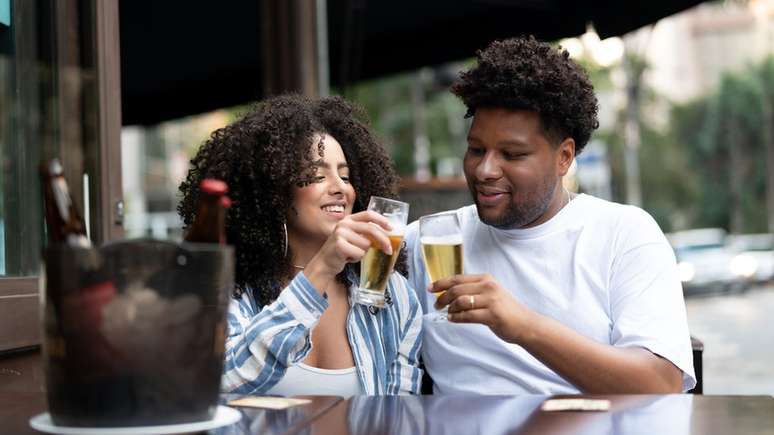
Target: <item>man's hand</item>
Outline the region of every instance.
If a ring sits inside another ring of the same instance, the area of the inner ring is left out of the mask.
[[[521,304],[489,274],[482,275],[459,275],[434,282],[429,290],[434,293],[439,292],[446,292],[437,299],[435,306],[439,309],[447,305],[449,306],[449,321],[457,323],[478,323],[488,326],[495,334],[506,342],[515,343],[520,343],[522,337],[529,332],[529,326],[535,313]]]

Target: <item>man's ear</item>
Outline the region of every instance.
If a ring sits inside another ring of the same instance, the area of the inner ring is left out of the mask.
[[[557,167],[558,175],[562,176],[566,175],[575,157],[575,144],[574,139],[568,137],[558,146],[557,153],[558,157],[557,162]]]

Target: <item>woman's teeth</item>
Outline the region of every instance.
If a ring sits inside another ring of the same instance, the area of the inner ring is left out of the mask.
[[[327,212],[332,212],[336,213],[344,211],[344,207],[341,205],[333,205],[329,206],[325,206],[321,208]]]

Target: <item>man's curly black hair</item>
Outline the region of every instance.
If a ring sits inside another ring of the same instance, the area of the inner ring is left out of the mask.
[[[398,177],[388,155],[369,129],[362,111],[338,96],[314,100],[297,95],[284,95],[260,102],[247,114],[233,123],[213,132],[194,157],[186,179],[179,187],[183,197],[177,209],[186,227],[191,225],[195,217],[200,183],[205,178],[216,178],[227,182],[232,203],[226,218],[226,240],[235,247],[236,265],[234,297],[249,289],[259,304],[264,305],[276,300],[281,290],[280,282],[292,276],[291,253],[285,254],[284,224],[288,215],[295,212],[292,208],[292,187],[308,185],[314,175],[313,161],[322,156],[324,143],[317,144],[319,157],[310,152],[315,134],[327,134],[339,140],[350,169],[350,181],[356,193],[353,213],[365,210],[371,195],[397,198]],[[348,284],[346,268],[338,277],[340,282]],[[405,274],[405,259],[401,258],[396,268]],[[348,265],[355,273],[358,268]]]
[[[576,155],[580,153],[588,141],[593,130],[599,127],[597,118],[598,106],[592,85],[585,71],[569,57],[569,53],[561,48],[557,49],[532,37],[508,39],[491,43],[486,49],[477,51],[477,65],[468,71],[461,73],[460,78],[451,86],[451,91],[461,99],[468,108],[467,117],[473,116],[477,108],[483,107],[528,110],[538,113],[545,136],[557,145],[567,137],[574,138]]]

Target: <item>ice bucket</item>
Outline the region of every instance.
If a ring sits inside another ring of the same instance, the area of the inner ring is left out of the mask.
[[[54,423],[61,426],[103,427],[156,425],[203,421],[212,418],[217,405],[226,331],[225,314],[233,283],[233,248],[215,244],[176,243],[153,240],[132,240],[112,243],[99,248],[51,247],[44,251],[45,272],[41,298],[43,326],[43,352],[49,408]]]

